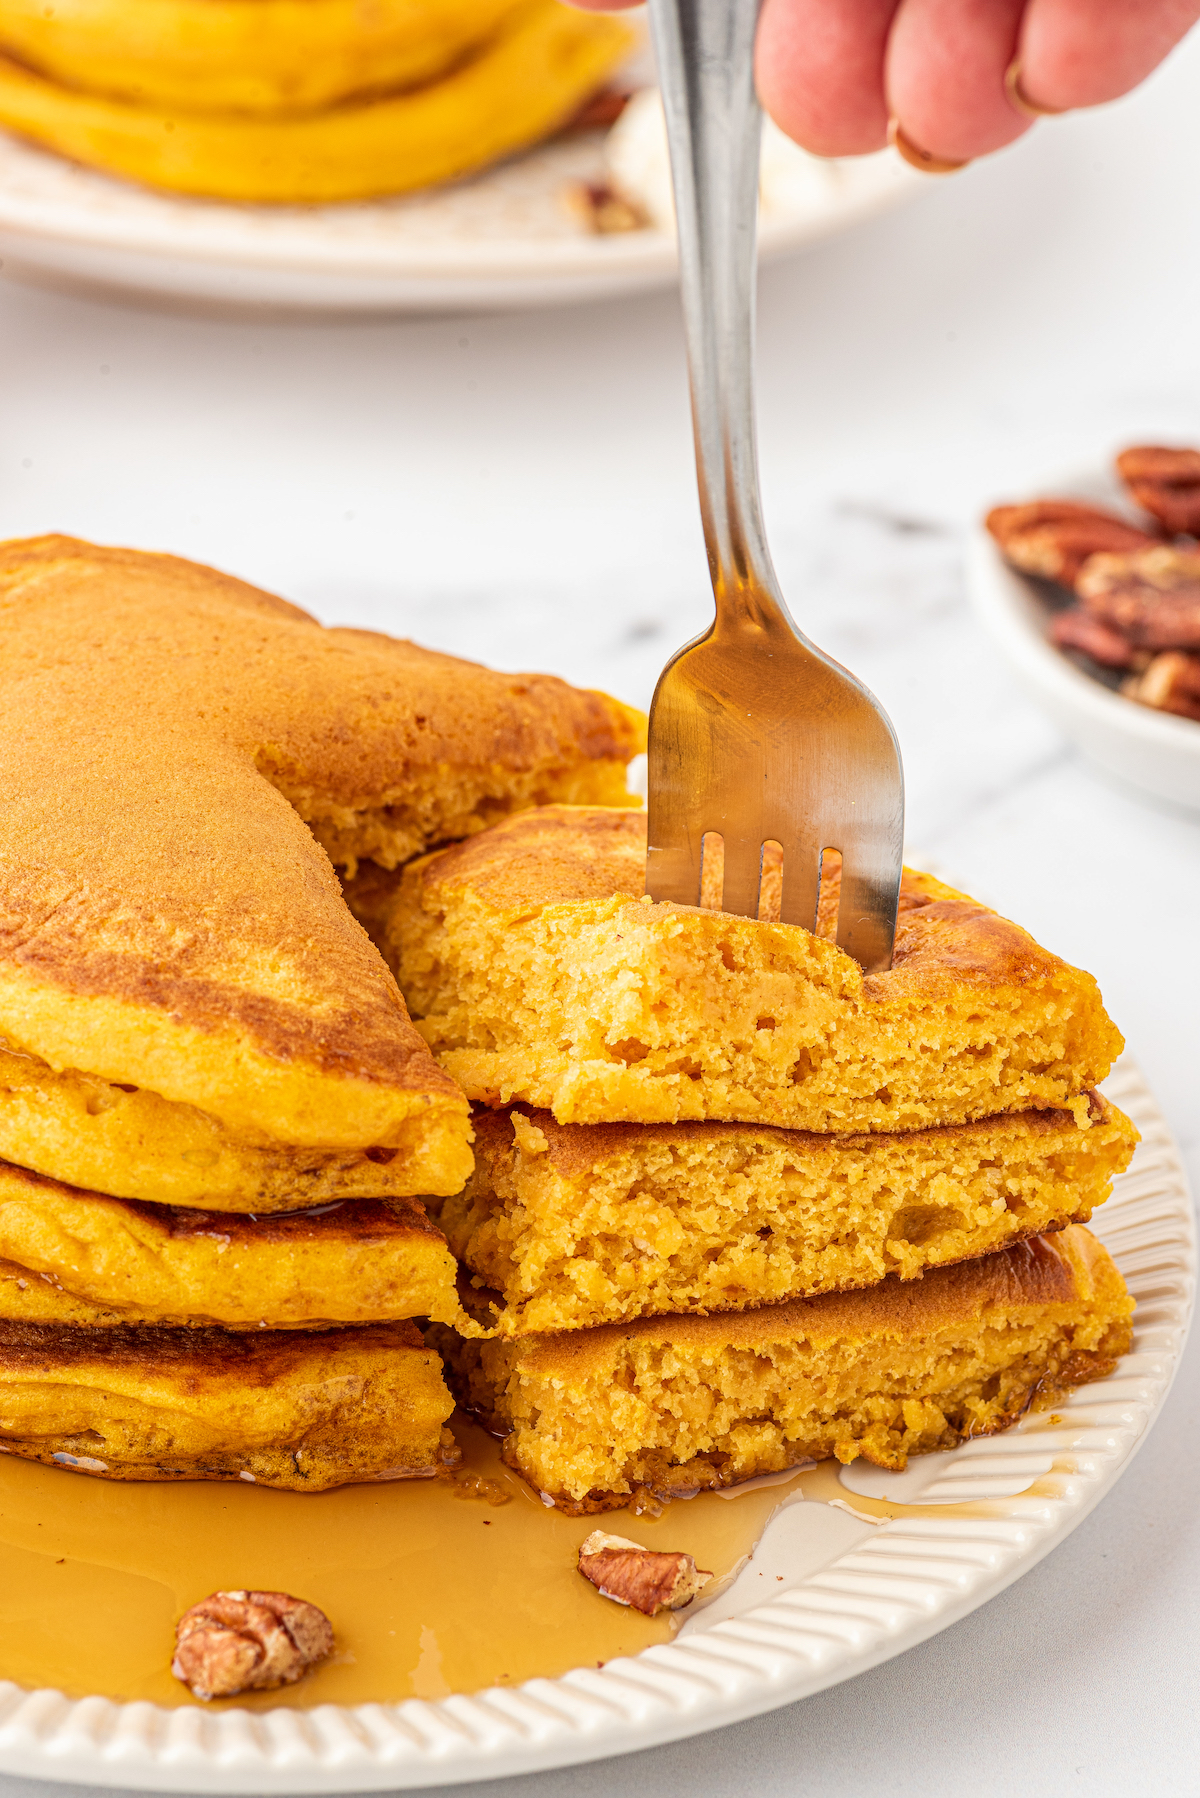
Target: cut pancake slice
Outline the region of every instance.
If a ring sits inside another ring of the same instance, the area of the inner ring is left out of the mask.
[[[576,1514],[619,1508],[643,1488],[663,1498],[733,1483],[829,1456],[902,1470],[908,1457],[1006,1428],[1034,1400],[1108,1373],[1130,1344],[1132,1303],[1114,1263],[1083,1227],[1070,1228],[904,1282],[892,1278],[872,1288],[705,1318],[667,1317],[556,1335],[467,1343],[440,1325],[429,1332],[445,1355],[461,1400],[506,1435],[504,1458],[553,1503]]]
[[[0,1322],[0,1450],[92,1475],[126,1480],[243,1480],[294,1491],[315,1492],[346,1483],[430,1476],[455,1463],[459,1453],[445,1425],[453,1407],[435,1354],[425,1348],[413,1323],[311,1333],[149,1329],[85,1330]]]
[[[873,1284],[892,1273],[911,1280],[927,1268],[988,1254],[1018,1239],[1087,1220],[1131,1158],[1138,1132],[1121,1112],[1093,1093],[1085,1128],[1066,1110],[1023,1112],[912,1133],[823,1136],[752,1124],[558,1125],[547,1111],[480,1112],[476,1117],[476,1169],[463,1194],[444,1200],[434,1214],[478,1286],[494,1289],[503,1301],[491,1320],[502,1336],[557,1331],[670,1312],[716,1312]]]
[[[214,1192],[181,1190],[180,1160],[197,1170],[226,1143],[283,1151],[272,1170],[245,1157],[245,1170],[271,1203],[311,1203],[310,1164],[331,1168],[334,1198],[340,1160],[389,1159],[389,1193],[456,1190],[470,1168],[466,1101],[413,1028],[392,975],[346,905],[331,859],[349,872],[362,855],[392,867],[431,843],[476,832],[507,812],[549,798],[625,798],[624,765],[641,744],[641,718],[617,702],[546,677],[502,675],[369,632],[327,629],[277,597],[181,560],[48,537],[0,545],[0,617],[6,650],[0,670],[0,1040],[9,1053],[70,1079],[81,1130],[64,1129],[55,1097],[24,1116],[14,1106],[0,1155],[54,1177],[147,1199],[217,1203]],[[88,1169],[69,1147],[94,1113],[82,1084],[137,1089],[129,1128],[174,1174],[163,1186]],[[227,1159],[217,1186],[228,1194],[236,1172]],[[175,1121],[141,1094],[187,1111]]]
[[[283,1329],[396,1321],[422,1315],[452,1323],[459,1315],[455,1286],[456,1266],[441,1233],[414,1201],[369,1199],[337,1203],[310,1213],[254,1218],[143,1204],[81,1191],[0,1162],[0,1319],[92,1325],[147,1323]]]
[[[1007,1112],[1075,1104],[1106,1075],[1122,1044],[1093,979],[1040,948],[1026,932],[927,875],[905,872],[893,968],[869,977],[832,942],[804,928],[652,901],[645,897],[645,817],[629,810],[552,806],[505,821],[484,834],[410,864],[397,884],[386,920],[375,927],[425,1039],[472,1099],[494,1107],[517,1099],[551,1110],[559,1122],[738,1120],[823,1132],[911,1130]]]
[[[429,1092],[426,1106],[393,1132],[391,1146],[328,1150],[273,1142],[260,1132],[248,1141],[194,1106],[170,1102],[154,1092],[69,1069],[56,1072],[42,1060],[0,1047],[0,1157],[49,1172],[70,1185],[125,1198],[225,1212],[260,1214],[322,1206],[341,1199],[451,1193],[459,1190],[471,1167],[465,1104],[448,1084],[449,1097]]]

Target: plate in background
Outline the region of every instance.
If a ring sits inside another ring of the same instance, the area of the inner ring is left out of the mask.
[[[582,231],[562,199],[572,181],[596,180],[602,171],[600,132],[558,139],[465,183],[417,194],[365,203],[312,208],[239,206],[158,193],[97,173],[0,132],[0,262],[8,275],[76,288],[107,289],[190,306],[326,313],[488,310],[589,300],[665,286],[676,279],[674,240],[654,228],[599,237]],[[836,165],[837,179],[827,201],[778,210],[761,224],[760,243],[764,257],[790,250],[841,231],[912,195],[926,178],[884,152]]]
[[[1030,1569],[1079,1524],[1122,1474],[1164,1403],[1186,1340],[1193,1298],[1196,1233],[1186,1176],[1167,1126],[1138,1069],[1125,1059],[1104,1087],[1143,1133],[1135,1159],[1091,1224],[1115,1257],[1138,1303],[1132,1350],[1108,1379],[1079,1388],[1051,1414],[1029,1414],[1009,1432],[916,1460],[899,1476],[854,1464],[841,1475],[848,1508],[857,1493],[919,1507],[880,1526],[848,1517],[841,1508],[803,1501],[776,1514],[750,1564],[707,1608],[695,1611],[672,1643],[564,1676],[442,1700],[255,1712],[115,1703],[99,1696],[78,1700],[0,1682],[0,1772],[89,1785],[198,1793],[338,1794],[455,1784],[598,1760],[694,1735],[777,1708],[867,1670],[957,1622]]]

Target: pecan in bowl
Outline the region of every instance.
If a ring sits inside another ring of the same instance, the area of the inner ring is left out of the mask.
[[[1121,635],[1134,649],[1159,650],[1167,649],[1200,650],[1200,550],[1162,544],[1130,554],[1097,554],[1090,558],[1077,579],[1074,587],[1088,616]]]
[[[1122,553],[1152,546],[1158,539],[1114,514],[1080,502],[1053,498],[992,508],[984,523],[1006,559],[1021,571],[1071,588],[1087,559],[1100,552]]]
[[[1155,657],[1141,674],[1133,676],[1121,686],[1122,693],[1144,705],[1200,722],[1200,655],[1177,652],[1166,652]]]
[[[325,1614],[311,1603],[280,1592],[234,1590],[214,1593],[185,1612],[178,1622],[172,1673],[202,1702],[293,1683],[333,1652],[333,1630]]]
[[[1073,606],[1054,615],[1050,628],[1050,641],[1060,650],[1076,652],[1102,668],[1129,670],[1137,665],[1137,652],[1128,640],[1117,630],[1093,616],[1081,606]]]
[[[1117,470],[1138,505],[1159,521],[1167,535],[1200,536],[1200,449],[1156,446],[1134,446],[1121,453],[1116,460]]]
[[[1197,717],[1192,665],[1200,656],[1200,550],[1193,538],[1200,533],[1200,449],[1135,446],[1116,457],[1116,469],[1134,500],[1154,519],[1162,534],[1154,535],[1122,516],[1086,502],[1054,497],[994,507],[986,516],[985,527],[1007,562],[1022,573],[1059,586],[1057,602],[1051,593],[1041,596],[1051,612],[1046,631],[1049,641],[1097,681],[1142,705],[1191,719]]]

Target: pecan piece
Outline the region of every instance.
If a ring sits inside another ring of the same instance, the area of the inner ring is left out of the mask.
[[[1135,445],[1117,457],[1116,466],[1137,504],[1158,519],[1169,534],[1185,533],[1200,537],[1200,449]]]
[[[1152,650],[1173,649],[1200,650],[1200,551],[1159,544],[1153,548],[1126,555],[1099,554],[1091,558],[1076,582],[1076,590],[1089,615],[1125,636],[1133,647]]]
[[[691,1554],[653,1551],[636,1542],[596,1530],[580,1545],[578,1571],[596,1587],[602,1595],[652,1617],[661,1609],[678,1609],[688,1605],[714,1575],[698,1569]]]
[[[568,210],[584,230],[592,234],[607,235],[638,231],[646,228],[649,221],[641,209],[609,183],[570,182],[564,189],[562,198]]]
[[[1200,655],[1177,652],[1168,652],[1156,656],[1141,675],[1133,676],[1122,685],[1122,693],[1144,705],[1200,721]]]
[[[280,1592],[236,1590],[216,1593],[192,1607],[179,1619],[172,1673],[202,1701],[293,1683],[333,1651],[333,1630],[325,1614],[311,1603]]]
[[[1081,607],[1073,606],[1055,616],[1050,629],[1050,639],[1059,649],[1080,651],[1102,666],[1124,670],[1135,665],[1136,653],[1128,639],[1110,625],[1093,617]]]
[[[609,87],[600,90],[588,99],[562,129],[562,135],[574,134],[601,129],[607,130],[619,119],[632,97],[632,89],[617,87]]]
[[[1047,499],[1022,504],[996,507],[986,516],[985,525],[1008,561],[1024,572],[1072,586],[1086,560],[1098,552],[1128,552],[1154,544],[1158,539],[1113,514],[1074,501]]]

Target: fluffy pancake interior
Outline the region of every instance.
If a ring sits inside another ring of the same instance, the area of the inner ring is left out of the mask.
[[[0,1322],[0,1447],[24,1457],[116,1479],[239,1479],[309,1493],[347,1482],[432,1475],[456,1455],[444,1426],[452,1408],[437,1359],[410,1323],[323,1332],[232,1334],[223,1331],[154,1329],[76,1330]]]
[[[825,1132],[915,1129],[1008,1111],[1069,1104],[1104,1077],[1121,1045],[1093,979],[1040,948],[1023,930],[928,876],[906,872],[893,969],[868,977],[834,944],[798,926],[768,923],[645,899],[645,818],[638,812],[548,806],[409,865],[397,887],[381,938],[422,1034],[472,1099],[492,1106],[516,1099],[549,1109],[560,1122],[743,1120]]]
[[[309,1328],[322,1325],[386,1322],[424,1315],[452,1323],[459,1314],[455,1289],[456,1266],[441,1234],[414,1201],[368,1199],[335,1203],[316,1212],[256,1218],[136,1203],[71,1188],[0,1162],[0,1318],[99,1324],[117,1323],[218,1324],[233,1328]]]
[[[566,1509],[584,1511],[620,1507],[639,1486],[669,1495],[777,1471],[810,1458],[867,1459],[883,1467],[902,1469],[909,1457],[1008,1426],[1035,1394],[1104,1375],[1129,1345],[1132,1303],[1108,1254],[1086,1230],[1073,1225],[1059,1234],[926,1274],[922,1279],[708,1318],[672,1317],[556,1335],[463,1344],[440,1325],[433,1330],[464,1400],[508,1433],[504,1455],[530,1482]]]
[[[576,1329],[653,1313],[725,1310],[875,1283],[891,1273],[910,1279],[929,1267],[992,1252],[1017,1238],[1088,1220],[1130,1158],[1138,1135],[1127,1118],[1097,1095],[1085,1129],[1070,1111],[1020,1113],[922,1132],[833,1138],[740,1124],[559,1126],[547,1112],[482,1113],[476,1118],[476,1170],[463,1193],[445,1200],[435,1213],[455,1252],[481,1283],[505,1298],[496,1321],[502,1335]]]
[[[471,1167],[467,1121],[460,1101],[432,1102],[392,1129],[388,1145],[327,1151],[274,1142],[259,1131],[247,1139],[233,1133],[216,1118],[192,1106],[169,1101],[148,1090],[68,1069],[56,1071],[40,1058],[0,1046],[0,1156],[47,1171],[70,1185],[132,1199],[234,1212],[262,1213],[323,1205],[341,1198],[449,1193],[459,1190]]]

